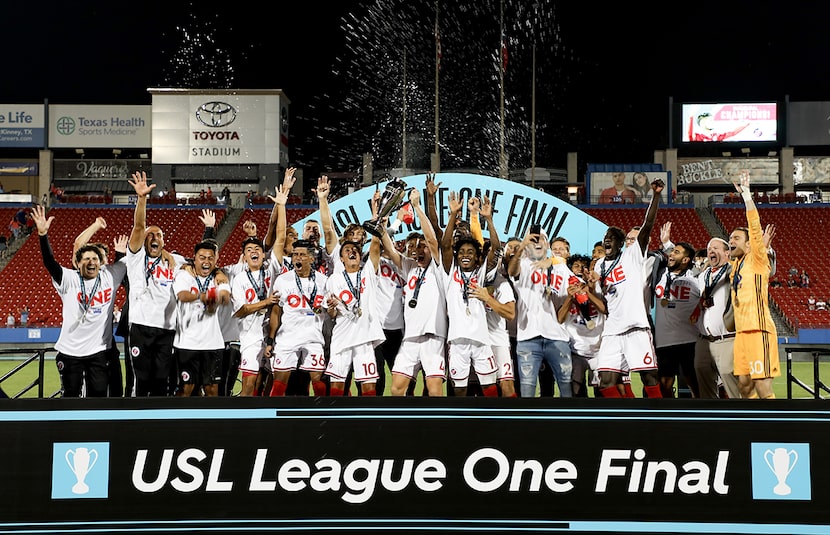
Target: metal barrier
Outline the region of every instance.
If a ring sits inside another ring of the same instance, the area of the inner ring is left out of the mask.
[[[0,398],[4,393],[7,397],[14,398],[19,398],[37,386],[37,398],[44,398],[44,366],[46,353],[49,351],[55,352],[54,348],[39,348],[30,350],[12,349],[0,350],[0,356],[5,355],[20,355],[23,353],[35,352],[26,358],[18,365],[0,378]],[[2,387],[4,381],[21,372],[27,369],[33,362],[37,362],[37,374],[35,379],[18,392],[13,394],[4,391]],[[60,394],[60,390],[47,397],[55,397]]]
[[[823,383],[820,378],[820,357],[830,355],[830,346],[814,346],[793,344],[784,346],[786,354],[787,392],[787,399],[792,399],[792,385],[795,383],[809,393],[816,399],[824,399],[821,395],[822,390],[826,393],[830,393],[830,388]],[[792,374],[792,353],[811,353],[813,361],[813,375],[814,383],[812,388]]]

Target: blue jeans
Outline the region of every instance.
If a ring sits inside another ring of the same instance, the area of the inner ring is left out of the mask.
[[[543,361],[551,367],[555,379],[560,391],[560,397],[572,397],[572,387],[571,383],[572,369],[571,351],[568,341],[552,340],[539,336],[527,340],[517,342],[517,349],[518,371],[520,383],[520,397],[535,397],[539,371]]]

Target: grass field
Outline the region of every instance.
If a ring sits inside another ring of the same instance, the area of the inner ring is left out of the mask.
[[[16,374],[0,383],[2,388],[8,396],[14,396],[36,380],[37,376],[37,362],[32,362]],[[44,367],[44,396],[49,397],[60,389],[60,383],[53,357],[46,359]],[[793,375],[812,389],[814,383],[813,368],[812,361],[793,361]],[[774,383],[774,390],[778,399],[787,399],[787,393],[786,370],[782,370],[782,376],[776,379]],[[0,360],[0,379],[23,362],[21,360]],[[819,376],[826,384],[830,383],[830,362],[820,362]],[[793,399],[808,399],[814,397],[800,386],[793,384]],[[632,388],[639,398],[642,391],[642,385],[637,374],[632,379]],[[20,397],[25,398],[37,398],[37,389],[33,388]],[[387,374],[386,391],[387,396],[391,381]],[[416,389],[416,395],[420,395],[422,388],[420,381]],[[822,393],[822,397],[830,397],[830,394]]]

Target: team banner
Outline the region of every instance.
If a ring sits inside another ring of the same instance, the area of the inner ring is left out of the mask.
[[[462,217],[468,221],[467,201],[472,197],[488,197],[493,205],[493,220],[502,242],[513,235],[523,239],[531,224],[540,224],[548,237],[564,236],[568,239],[572,253],[590,254],[594,243],[602,239],[608,226],[568,202],[531,187],[495,177],[463,173],[438,173],[433,180],[438,187],[436,195],[436,207],[441,228],[445,228],[448,221],[450,192],[456,192],[463,204]],[[337,232],[341,236],[344,228],[351,223],[361,224],[372,219],[370,203],[376,189],[372,187],[366,187],[329,204]],[[408,199],[409,192],[413,187],[421,190],[422,206],[426,209],[427,194],[425,190],[426,174],[402,177],[407,190],[404,199]],[[416,220],[413,224],[403,224],[394,236],[395,240],[404,239],[409,232],[420,231],[420,222]],[[318,210],[292,225],[301,232],[304,224],[310,219],[320,221],[320,215]],[[387,183],[383,182],[376,186],[383,193]],[[490,231],[483,225],[485,238]],[[390,224],[395,216],[394,211],[390,217]]]
[[[765,403],[744,401],[511,399],[411,398],[210,398],[6,400],[0,407],[0,504],[0,532],[129,533],[300,531],[318,533],[346,530],[353,532],[510,532],[762,533],[813,534],[830,532],[830,495],[820,490],[829,467],[828,413],[810,400]]]

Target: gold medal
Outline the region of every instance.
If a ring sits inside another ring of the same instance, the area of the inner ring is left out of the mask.
[[[546,297],[550,297],[552,293],[552,290],[550,286],[546,286],[544,292]]]
[[[355,313],[357,317],[361,317],[362,315],[362,311],[361,307],[356,307],[355,312]]]
[[[466,309],[466,314],[467,316],[471,316],[471,312],[469,306],[467,306]]]
[[[596,326],[596,322],[593,320],[588,320],[586,323],[586,328],[590,330],[593,330]]]
[[[662,307],[667,307],[669,302],[670,301],[666,298],[662,298],[660,303]]]

